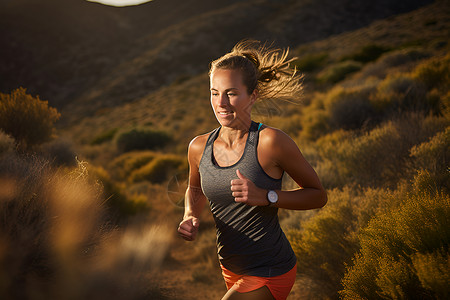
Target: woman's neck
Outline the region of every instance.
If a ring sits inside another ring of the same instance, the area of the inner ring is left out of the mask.
[[[241,123],[242,126],[236,127],[228,127],[222,126],[219,137],[220,137],[221,142],[222,141],[229,146],[227,147],[232,147],[236,144],[240,144],[242,140],[244,140],[246,136],[249,131],[251,124],[251,119],[247,124]]]

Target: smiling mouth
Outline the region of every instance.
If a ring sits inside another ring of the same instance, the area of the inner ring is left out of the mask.
[[[224,116],[232,114],[234,112],[228,111],[226,112],[218,112],[219,115],[224,115]]]

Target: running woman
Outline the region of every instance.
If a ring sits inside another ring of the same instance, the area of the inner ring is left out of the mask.
[[[228,53],[211,63],[209,73],[212,108],[220,126],[208,134],[197,136],[191,142],[188,149],[189,173],[189,184],[186,191],[184,216],[177,231],[185,240],[194,241],[199,228],[201,212],[207,201],[215,221],[217,236],[217,250],[223,276],[228,290],[221,300],[254,299],[286,299],[295,281],[297,268],[296,257],[285,235],[280,227],[277,213],[279,208],[295,210],[307,210],[323,207],[327,201],[326,193],[313,169],[305,159],[294,141],[282,131],[253,121],[251,115],[254,102],[272,98],[295,98],[302,89],[300,81],[301,76],[289,67],[288,50],[267,48],[252,40],[239,43]],[[283,176],[285,172],[298,184],[299,188],[287,191],[281,189]]]

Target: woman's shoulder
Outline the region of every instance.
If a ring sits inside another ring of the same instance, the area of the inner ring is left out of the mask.
[[[262,161],[264,160],[272,162],[283,170],[289,172],[288,170],[293,166],[293,162],[301,159],[302,155],[300,150],[295,141],[286,133],[279,129],[267,126],[261,129],[258,147],[258,158]]]
[[[190,141],[189,146],[189,150],[192,151],[196,151],[203,150],[203,149],[205,146],[207,141],[210,134],[211,133],[207,133],[205,134],[199,135],[195,137]]]
[[[189,160],[192,160],[197,162],[197,164],[200,160],[207,142],[209,137],[212,132],[212,131],[207,133],[199,135],[195,137],[190,141],[188,149],[188,156]]]
[[[261,129],[260,132],[259,139],[259,143],[263,145],[265,147],[284,146],[284,145],[292,143],[293,141],[286,133],[281,130],[277,128],[271,127],[264,124]]]

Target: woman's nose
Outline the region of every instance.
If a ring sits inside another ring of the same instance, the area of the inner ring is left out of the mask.
[[[218,105],[220,106],[224,106],[228,105],[229,101],[228,96],[225,94],[221,94],[219,97],[218,101]]]

